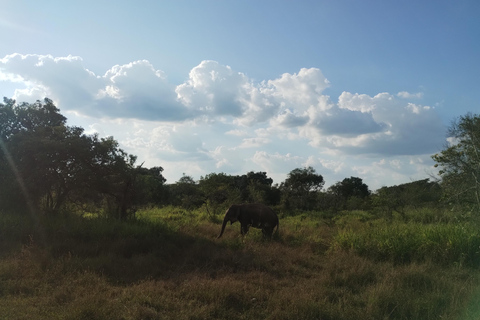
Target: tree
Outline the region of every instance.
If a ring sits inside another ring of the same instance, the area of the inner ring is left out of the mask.
[[[251,171],[246,174],[239,176],[234,176],[233,183],[233,187],[239,191],[241,195],[240,202],[247,203],[262,203],[264,204],[270,201],[273,179],[268,177],[266,172],[255,172]]]
[[[141,166],[137,168],[136,184],[135,201],[138,205],[143,206],[155,204],[156,205],[166,204],[168,196],[167,193],[167,189],[165,185],[166,180],[163,176],[162,173],[164,169],[159,166],[155,166],[151,168],[144,168]]]
[[[297,168],[291,171],[287,176],[287,178],[283,184],[284,188],[290,190],[299,190],[303,192],[314,192],[319,191],[323,188],[324,182],[323,176],[316,173],[315,169],[310,166],[306,168]]]
[[[9,141],[13,136],[21,132],[34,132],[40,128],[65,126],[67,118],[59,113],[59,109],[54,105],[52,100],[45,98],[43,104],[40,100],[32,104],[29,104],[25,102],[17,105],[15,100],[6,98],[4,98],[4,104],[0,104],[0,139],[5,143]]]
[[[96,135],[85,135],[83,128],[66,126],[66,118],[61,115],[51,100],[47,99],[42,102],[16,104],[14,100],[4,98],[4,104],[0,104],[0,177],[2,181],[0,199],[2,207],[18,207],[22,194],[33,209],[47,213],[58,212],[66,203],[69,198],[73,197],[78,201],[94,199],[105,202],[108,212],[117,218],[125,218],[131,214],[134,201],[134,193],[137,171],[135,165],[136,157],[125,153],[112,137],[100,138]]]
[[[407,208],[413,208],[436,204],[440,198],[441,192],[440,186],[435,182],[430,182],[429,178],[399,185],[388,187],[382,187],[375,192],[373,203],[384,211],[390,219],[394,210],[401,215],[403,219],[406,219]]]
[[[204,198],[198,184],[196,182],[193,177],[183,174],[181,178],[174,184],[169,186],[171,195],[171,203],[177,206],[181,206],[187,209],[193,209],[200,206],[204,203]]]
[[[355,177],[349,177],[351,178],[346,178],[340,182],[331,187],[332,190],[336,190],[337,193],[346,199],[353,197],[365,198],[365,197],[369,196],[370,192],[367,185],[363,181],[361,178]]]
[[[199,184],[200,189],[203,194],[208,207],[212,209],[213,214],[218,214],[220,210],[223,210],[232,203],[236,203],[241,201],[241,195],[238,189],[234,187],[235,183],[235,177],[222,173],[211,173],[204,176],[200,177]]]
[[[370,195],[370,191],[366,185],[361,178],[355,177],[350,177],[343,180],[333,185],[328,189],[328,193],[332,194],[336,199],[335,204],[336,204],[344,209],[357,209],[356,206],[361,206],[364,202],[363,200]]]
[[[207,207],[213,208],[213,212],[215,213],[234,203],[260,203],[274,205],[278,203],[279,191],[277,187],[272,187],[273,179],[269,178],[266,172],[255,172],[251,171],[246,174],[233,176],[222,173],[212,173],[200,178],[199,185],[201,191],[204,197]]]
[[[66,118],[61,115],[50,99],[45,99],[43,104],[39,100],[33,104],[24,103],[17,105],[15,100],[4,98],[4,104],[0,104],[0,172],[2,180],[1,200],[2,206],[9,208],[20,207],[22,203],[29,203],[32,210],[39,207],[41,198],[47,193],[44,199],[47,210],[58,207],[64,201],[66,185],[65,181],[61,181],[61,173],[65,171],[65,166],[71,165],[68,158],[71,142],[79,133],[78,128],[69,128],[65,127]],[[53,192],[56,199],[53,199]]]
[[[460,117],[451,124],[448,131],[450,144],[443,150],[439,153],[431,157],[438,163],[434,166],[441,168],[439,174],[442,178],[442,186],[447,197],[450,201],[454,201],[459,204],[466,205],[478,211],[480,210],[480,115],[474,114],[469,114]]]
[[[315,169],[311,167],[304,168],[297,168],[293,170],[287,175],[287,179],[282,183],[280,188],[282,189],[284,198],[283,200],[284,204],[287,208],[291,208],[303,210],[309,210],[313,208],[316,200],[316,194],[322,189],[325,182],[322,175],[316,173]]]

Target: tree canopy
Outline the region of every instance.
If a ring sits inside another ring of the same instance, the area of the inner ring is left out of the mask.
[[[0,177],[2,181],[0,203],[5,208],[18,206],[26,201],[21,201],[22,196],[30,204],[33,210],[45,212],[57,212],[66,204],[67,198],[73,202],[80,199],[103,202],[111,213],[123,219],[130,214],[134,200],[134,186],[140,168],[135,166],[136,157],[123,151],[113,137],[101,138],[97,135],[85,135],[83,128],[66,126],[66,119],[49,99],[31,104],[25,103],[17,104],[13,99],[4,99],[4,103],[0,105],[0,135],[1,139],[0,166]],[[150,173],[158,176],[162,170],[155,170]]]
[[[280,186],[283,192],[283,201],[286,206],[293,209],[307,210],[312,208],[317,200],[316,195],[323,187],[325,183],[323,176],[319,174],[317,174],[314,168],[309,166],[304,168],[297,168],[293,170],[287,175],[287,179]]]
[[[441,168],[439,173],[442,178],[442,185],[449,200],[468,205],[477,210],[480,210],[480,115],[474,114],[469,114],[460,117],[452,123],[448,131],[449,137],[449,145],[439,153],[434,155],[433,158]]]
[[[330,191],[337,195],[342,197],[346,199],[353,197],[363,198],[367,197],[370,193],[368,186],[364,183],[362,179],[357,177],[349,177],[351,178],[346,178],[340,182],[338,182],[329,188]]]

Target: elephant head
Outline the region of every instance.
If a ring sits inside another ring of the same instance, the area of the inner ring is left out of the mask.
[[[233,205],[226,211],[222,226],[221,232],[217,238],[219,238],[223,235],[226,225],[230,220],[230,225],[237,221],[239,221],[241,225],[241,234],[244,235],[248,232],[250,226],[257,228],[262,229],[264,236],[271,237],[275,227],[277,227],[277,233],[279,223],[278,218],[274,211],[270,208],[261,204],[242,204],[238,205]]]
[[[238,205],[232,205],[226,212],[224,218],[221,231],[217,238],[217,239],[221,237],[223,234],[226,226],[229,221],[230,221],[230,224],[232,224],[237,221],[240,214],[240,209]]]

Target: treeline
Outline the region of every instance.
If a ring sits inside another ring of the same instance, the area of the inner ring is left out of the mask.
[[[244,175],[230,175],[213,173],[201,178],[197,183],[190,176],[183,176],[176,184],[166,185],[168,204],[184,207],[186,209],[194,209],[204,205],[214,213],[218,213],[231,203],[259,202],[276,207],[285,214],[292,215],[307,211],[320,211],[333,214],[346,210],[374,210],[378,213],[389,218],[396,212],[405,218],[405,212],[409,209],[423,207],[437,207],[442,205],[442,189],[439,183],[425,179],[390,187],[383,187],[375,192],[371,192],[361,178],[355,177],[346,178],[338,182],[327,189],[323,190],[323,177],[311,167],[294,169],[288,175],[286,180],[280,184],[272,185],[272,179],[268,178],[265,172],[250,172]]]
[[[293,169],[284,182],[277,184],[263,172],[251,172],[241,175],[228,175],[224,173],[210,173],[196,181],[186,174],[173,184],[167,184],[161,167],[146,168],[137,162],[137,157],[126,153],[113,137],[101,138],[96,134],[87,135],[83,128],[66,125],[66,119],[50,99],[33,103],[18,103],[11,99],[4,98],[4,103],[0,105],[0,208],[5,211],[13,211],[52,214],[68,211],[94,212],[110,217],[125,219],[133,216],[138,208],[146,206],[164,206],[171,205],[194,209],[204,206],[209,213],[216,214],[232,203],[259,202],[278,207],[286,214],[294,214],[301,211],[320,210],[334,213],[343,210],[364,209],[375,209],[391,216],[395,211],[401,215],[411,206],[438,205],[442,198],[455,203],[466,204],[478,209],[480,167],[479,162],[479,117],[471,115],[464,116],[450,133],[459,141],[433,157],[442,168],[442,183],[432,182],[426,179],[391,187],[384,187],[374,192],[358,177],[348,177],[324,190],[325,179],[311,167]],[[470,123],[469,128],[461,127],[464,122]]]

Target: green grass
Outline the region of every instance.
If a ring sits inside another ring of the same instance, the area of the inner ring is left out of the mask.
[[[429,260],[442,265],[463,265],[474,267],[480,267],[480,230],[477,226],[468,224],[435,224],[427,225],[416,223],[401,223],[393,224],[383,223],[385,224],[367,225],[360,229],[343,229],[334,238],[331,246],[335,249],[351,250],[360,255],[384,261],[391,261],[398,263],[423,262]]]
[[[122,222],[94,217],[62,216],[31,221],[27,216],[0,215],[0,319],[349,319],[477,319],[480,312],[480,274],[477,263],[478,235],[474,225],[464,221],[461,225],[442,220],[387,222],[365,212],[345,212],[331,220],[317,213],[281,218],[280,223],[280,239],[264,241],[259,230],[254,229],[242,240],[238,224],[228,225],[223,237],[217,241],[221,217],[211,217],[201,210],[191,212],[170,207],[148,209],[138,212],[136,220]]]

